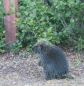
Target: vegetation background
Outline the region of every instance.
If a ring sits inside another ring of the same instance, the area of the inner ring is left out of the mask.
[[[57,44],[61,45],[65,45],[71,47],[72,47],[77,50],[81,50],[84,49],[84,18],[83,14],[84,7],[84,3],[80,3],[82,2],[79,0],[50,0],[50,1],[52,4],[52,6],[50,6],[47,4],[44,5],[43,2],[43,0],[18,0],[19,2],[18,10],[17,14],[18,18],[16,20],[17,31],[16,34],[17,38],[16,42],[10,44],[10,49],[17,51],[18,51],[22,48],[26,48],[27,51],[31,50],[32,45],[38,40],[41,38],[45,38],[49,40],[52,43],[57,45]],[[4,14],[2,0],[0,2],[0,36],[0,52],[5,52],[6,49],[5,44],[5,33],[3,25],[3,12]]]

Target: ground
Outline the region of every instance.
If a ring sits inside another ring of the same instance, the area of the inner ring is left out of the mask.
[[[0,54],[0,86],[84,86],[84,59],[83,54],[79,54],[72,52],[64,52],[67,56],[67,57],[69,64],[71,73],[74,75],[74,79],[61,79],[59,80],[55,79],[46,81],[44,75],[42,67],[40,67],[38,66],[39,58],[38,58],[39,56],[35,54],[35,56],[33,53],[24,51],[23,50],[18,53],[20,54],[16,54],[13,52],[2,54]]]

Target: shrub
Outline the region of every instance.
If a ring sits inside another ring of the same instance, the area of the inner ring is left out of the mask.
[[[84,18],[82,14],[82,10],[84,7],[84,3],[81,3],[80,0],[75,0],[77,1],[71,0],[67,0],[69,1],[63,0],[52,0],[52,4],[54,4],[50,7],[46,4],[47,5],[43,5],[43,1],[41,0],[33,0],[35,1],[27,0],[23,0],[25,1],[20,0],[19,8],[17,14],[19,18],[16,19],[16,21],[17,31],[16,35],[22,44],[23,47],[27,47],[27,49],[28,51],[35,42],[37,40],[41,38],[46,38],[50,41],[55,44],[59,44],[63,43],[64,44],[75,45],[75,49],[76,47],[77,49],[81,46],[81,49],[84,48],[84,40],[83,42],[84,37],[83,33],[84,29]],[[82,46],[81,44],[80,46],[80,42],[82,42]]]
[[[3,9],[2,0],[0,2],[0,52],[4,52],[5,50],[4,51],[5,43],[5,32],[3,26]]]

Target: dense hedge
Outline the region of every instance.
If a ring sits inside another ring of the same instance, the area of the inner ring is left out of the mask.
[[[46,4],[47,5],[43,5],[43,1],[41,0],[24,0],[19,0],[19,5],[18,14],[17,12],[18,18],[15,20],[17,21],[16,26],[18,27],[17,30],[16,36],[17,36],[19,40],[23,47],[27,47],[27,49],[28,51],[31,47],[36,41],[37,40],[41,38],[46,38],[52,42],[52,43],[57,44],[62,44],[71,45],[75,46],[75,48],[79,49],[79,50],[84,48],[84,18],[82,9],[84,9],[84,3],[81,3],[80,0],[62,0],[52,0],[52,6],[50,7]]]
[[[16,51],[17,52],[20,48],[25,47],[26,47],[27,50],[30,50],[32,46],[38,39],[42,38],[46,38],[54,44],[60,44],[73,46],[76,49],[80,50],[84,49],[84,15],[84,3],[81,3],[80,0],[61,0],[49,0],[52,2],[52,6],[48,6],[46,3],[44,6],[43,1],[44,0],[18,0],[19,2],[19,6],[17,14],[18,18],[16,20],[17,31],[16,35],[18,39],[16,42],[10,44],[10,49],[12,49]],[[4,28],[3,13],[4,13],[2,0],[0,2],[0,52],[4,52],[5,50],[5,33]]]

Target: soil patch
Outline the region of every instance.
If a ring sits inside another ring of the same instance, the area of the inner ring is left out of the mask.
[[[19,54],[15,54],[14,52],[7,53],[0,55],[0,86],[84,86],[84,61],[83,61],[84,59],[83,54],[77,54],[73,52],[69,53],[71,52],[64,53],[67,55],[68,62],[69,60],[70,71],[71,71],[74,76],[75,74],[75,79],[64,79],[56,80],[58,79],[50,80],[46,81],[44,76],[43,69],[43,68],[38,66],[39,58],[38,58],[39,56],[38,55],[34,55],[30,52],[22,51],[23,52],[19,52]]]

